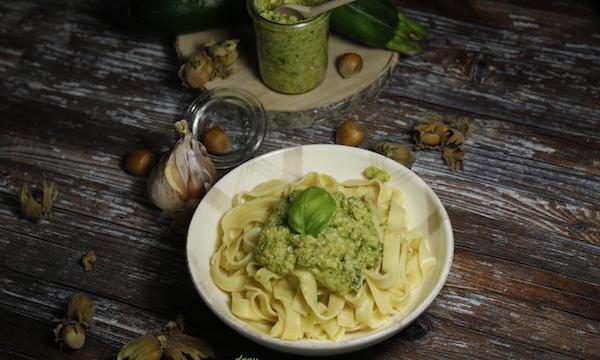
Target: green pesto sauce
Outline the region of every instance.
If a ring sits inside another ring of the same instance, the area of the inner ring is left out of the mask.
[[[255,259],[273,272],[284,275],[289,274],[295,269],[305,269],[312,273],[320,285],[335,293],[345,293],[351,290],[358,290],[363,283],[363,270],[374,267],[382,260],[383,244],[379,241],[370,206],[363,198],[345,196],[340,192],[332,194],[336,204],[336,211],[329,225],[316,235],[302,235],[293,233],[287,224],[287,212],[291,202],[300,192],[295,192],[276,203],[271,216],[260,234],[254,253]]]
[[[300,5],[313,6],[318,5],[324,2],[324,0],[255,0],[255,6],[259,13],[259,15],[266,19],[277,23],[284,24],[295,24],[304,20],[295,16],[283,14],[274,10],[279,6],[285,4],[296,4]]]
[[[275,91],[287,94],[298,94],[307,92],[317,87],[325,77],[328,61],[328,46],[329,14],[324,14],[300,23],[288,17],[275,14],[272,9],[283,2],[274,0],[255,0],[256,8],[259,14],[255,21],[255,28],[259,66],[261,77],[266,86]],[[320,0],[292,0],[285,3],[317,4]]]
[[[389,180],[391,176],[389,172],[387,170],[379,168],[374,166],[369,166],[371,167],[367,167],[363,172],[363,175],[368,179],[374,179],[379,180],[383,182],[385,182]]]

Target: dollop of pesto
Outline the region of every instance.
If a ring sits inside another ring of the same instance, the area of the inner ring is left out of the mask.
[[[348,197],[339,192],[331,193],[336,203],[336,211],[328,226],[315,235],[303,235],[292,232],[287,223],[287,213],[291,202],[301,192],[297,191],[277,202],[270,217],[259,236],[254,252],[255,259],[270,270],[281,275],[289,274],[296,268],[308,270],[314,275],[318,283],[332,292],[341,293],[359,289],[363,281],[363,270],[374,267],[382,260],[383,244],[379,241],[370,205],[361,197]]]
[[[383,182],[385,182],[389,180],[391,176],[389,172],[387,170],[379,168],[374,166],[369,166],[371,167],[367,167],[363,172],[363,175],[368,179],[374,179],[379,180]]]
[[[318,5],[324,2],[324,0],[255,0],[255,6],[258,11],[259,15],[266,19],[277,23],[284,24],[295,24],[304,20],[292,15],[283,14],[274,10],[279,6],[285,4],[296,4],[300,5],[313,6]]]

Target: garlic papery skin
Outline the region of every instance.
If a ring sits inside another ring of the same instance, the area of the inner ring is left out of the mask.
[[[206,148],[193,137],[186,120],[182,120],[175,123],[175,127],[182,137],[169,152],[163,155],[159,162],[153,169],[148,181],[148,194],[151,200],[156,206],[169,213],[175,212],[195,206],[204,194],[216,180],[216,170],[207,153]]]

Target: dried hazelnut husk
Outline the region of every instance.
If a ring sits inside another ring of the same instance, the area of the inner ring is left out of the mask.
[[[86,334],[85,333],[85,327],[81,324],[74,321],[69,322],[61,323],[53,330],[55,337],[55,342],[59,343],[68,347],[76,350],[82,348],[85,343]]]
[[[397,143],[383,141],[385,142],[380,142],[375,145],[374,151],[392,159],[396,161],[409,168],[411,167],[415,160],[415,158],[411,150],[407,146]]]
[[[76,294],[71,299],[68,306],[66,319],[56,326],[53,330],[56,342],[60,343],[61,349],[63,345],[65,345],[73,349],[80,349],[85,344],[86,328],[91,327],[94,323],[93,318],[95,311],[91,298],[84,294]]]
[[[90,249],[83,257],[81,261],[85,271],[89,273],[92,269],[92,263],[96,261],[96,255],[94,251]]]
[[[193,53],[186,62],[181,66],[178,74],[184,85],[191,88],[203,88],[204,85],[213,78],[214,66],[212,58],[203,51]]]
[[[216,154],[223,154],[229,152],[231,148],[229,139],[227,135],[220,127],[214,127],[207,130],[204,134],[201,141],[207,149],[209,153]]]
[[[440,147],[443,138],[448,130],[448,128],[443,122],[439,121],[428,122],[420,123],[414,126],[413,131],[413,140],[415,144],[415,149],[423,149],[438,150]]]
[[[212,58],[215,65],[230,66],[237,60],[238,56],[238,52],[237,48],[239,41],[238,39],[230,39],[222,42],[207,44],[206,46],[208,53]]]
[[[95,308],[90,297],[88,295],[79,293],[74,295],[71,299],[68,305],[67,314],[67,320],[76,320],[87,328],[91,327],[94,323],[93,317],[95,313]]]
[[[182,360],[191,359],[198,360],[211,358],[215,358],[215,354],[204,340],[188,335],[183,332],[183,320],[179,315],[176,321],[170,321],[162,328],[151,332],[134,340],[122,348],[118,355],[117,360],[159,360],[163,354],[165,358],[171,360]]]
[[[207,53],[213,61],[214,70],[211,79],[218,78],[224,79],[230,76],[233,72],[233,65],[238,57],[238,51],[237,46],[240,40],[236,39],[231,39],[220,42],[213,42],[204,45]]]
[[[472,118],[468,117],[461,117],[454,115],[449,115],[444,119],[444,123],[450,128],[457,130],[463,134],[465,140],[469,138],[473,134],[475,127],[473,124]]]
[[[464,143],[465,139],[463,134],[456,130],[450,129],[447,133],[442,142],[442,156],[453,172],[464,169]]]
[[[359,126],[357,122],[353,120],[345,120],[338,128],[336,134],[336,142],[339,144],[351,146],[356,146],[362,143],[365,136],[363,130]]]
[[[131,174],[137,176],[144,176],[148,174],[151,170],[157,160],[155,154],[151,150],[147,149],[138,149],[128,154],[126,158],[125,157],[124,166],[125,170]]]
[[[18,193],[18,197],[23,217],[37,223],[44,217],[48,215],[52,207],[54,201],[58,195],[58,192],[56,184],[51,182],[43,182],[43,189],[41,201],[35,198],[28,186],[24,185],[19,188]]]
[[[471,118],[467,117],[461,117],[454,115],[438,115],[429,117],[427,122],[423,122],[414,126],[413,139],[415,143],[415,149],[429,149],[436,150],[441,149],[443,159],[446,161],[452,170],[454,172],[464,167],[464,141],[473,134],[475,128]]]
[[[124,346],[117,355],[117,360],[160,360],[163,353],[161,341],[155,336],[151,334],[147,334],[137,338]]]
[[[173,360],[186,359],[186,358],[199,359],[215,358],[214,354],[206,342],[202,339],[188,335],[179,330],[169,332],[164,350],[164,354],[167,359]]]
[[[362,58],[359,54],[355,53],[346,53],[338,58],[337,65],[337,69],[339,74],[344,78],[348,78],[358,73],[362,70],[363,64]]]

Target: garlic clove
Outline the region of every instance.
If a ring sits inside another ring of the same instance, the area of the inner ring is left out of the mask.
[[[188,197],[187,186],[183,179],[181,174],[177,166],[177,161],[175,156],[171,152],[170,157],[165,165],[165,170],[164,174],[167,181],[170,187],[178,193],[181,199],[185,201]]]
[[[176,181],[173,178],[173,173],[171,169],[167,172],[167,164],[170,158],[170,154],[165,154],[154,168],[149,177],[147,189],[150,200],[159,208],[166,211],[175,211],[184,207],[185,203],[177,189]]]

